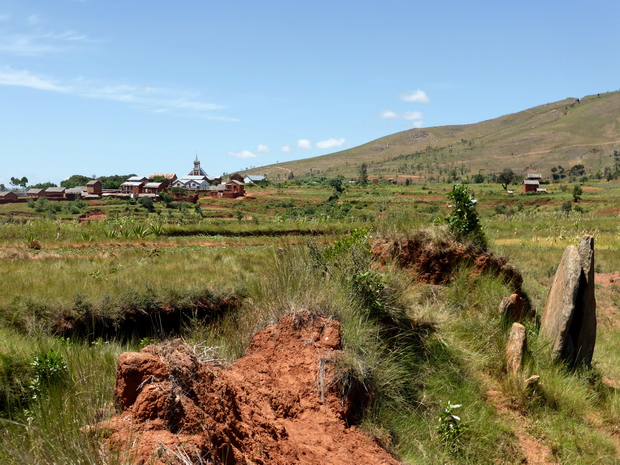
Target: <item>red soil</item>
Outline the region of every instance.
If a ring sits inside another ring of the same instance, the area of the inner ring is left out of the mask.
[[[615,209],[611,209],[595,212],[595,214],[599,215],[603,214],[607,214],[620,213],[620,208],[613,208]]]
[[[417,238],[404,240],[400,242],[386,239],[379,239],[371,246],[374,259],[383,264],[393,261],[401,267],[410,269],[415,275],[417,281],[433,284],[448,284],[453,278],[455,272],[460,265],[473,265],[473,274],[491,272],[501,276],[506,282],[511,284],[515,292],[520,293],[523,280],[521,273],[515,268],[507,263],[505,257],[496,257],[492,253],[475,248],[467,249],[459,244],[447,241],[436,243],[423,236]]]
[[[121,413],[110,420],[96,425],[94,429],[105,433],[112,448],[120,451],[124,459],[136,464],[226,463],[281,464],[398,464],[397,460],[354,426],[357,412],[368,400],[368,396],[345,394],[336,374],[335,362],[340,353],[340,324],[336,321],[303,312],[283,318],[278,324],[256,334],[246,354],[228,369],[222,370],[209,363],[199,361],[193,350],[179,340],[156,346],[148,346],[139,353],[125,353],[119,356],[115,394]]]

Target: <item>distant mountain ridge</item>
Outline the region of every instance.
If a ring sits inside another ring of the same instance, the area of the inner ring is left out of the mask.
[[[503,168],[511,168],[516,174],[538,173],[550,178],[552,168],[559,165],[567,170],[574,165],[583,164],[590,175],[613,164],[611,153],[620,148],[620,91],[587,96],[580,99],[570,98],[473,124],[410,129],[390,135],[350,149],[322,156],[265,166],[245,171],[249,173],[267,175],[271,180],[286,179],[292,174],[296,177],[314,175],[331,177],[341,175],[347,178],[356,178],[361,163],[367,163],[369,177],[395,178],[402,181],[409,177],[414,181],[440,179],[457,174],[461,177],[500,172]]]

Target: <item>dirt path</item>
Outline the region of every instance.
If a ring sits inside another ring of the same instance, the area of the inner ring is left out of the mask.
[[[552,460],[553,455],[551,449],[544,444],[542,440],[533,436],[527,431],[530,424],[529,419],[517,410],[511,407],[509,402],[500,391],[494,390],[488,390],[486,394],[487,398],[487,402],[495,408],[498,415],[506,419],[512,427],[513,431],[517,437],[521,449],[526,459],[527,465],[557,465],[560,463]]]

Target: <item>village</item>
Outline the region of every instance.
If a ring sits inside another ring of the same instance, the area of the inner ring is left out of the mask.
[[[132,176],[128,178],[121,184],[119,189],[104,189],[102,183],[96,179],[91,180],[84,186],[78,186],[71,188],[60,187],[36,188],[0,192],[0,203],[24,202],[30,199],[37,199],[43,197],[49,200],[96,200],[104,198],[137,199],[147,197],[157,201],[161,193],[166,192],[179,195],[183,193],[207,195],[212,198],[236,198],[245,196],[245,186],[266,181],[265,176],[255,175],[249,175],[243,176],[237,173],[230,175],[228,181],[222,181],[222,177],[210,177],[201,166],[197,155],[192,170],[187,175],[180,177],[172,173],[153,173],[148,176]]]

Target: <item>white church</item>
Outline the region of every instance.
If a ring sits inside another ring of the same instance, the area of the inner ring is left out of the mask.
[[[176,180],[172,185],[172,187],[181,187],[190,190],[207,190],[211,184],[217,184],[221,181],[221,178],[213,177],[209,177],[206,172],[202,169],[197,155],[196,154],[193,170],[187,175]]]

